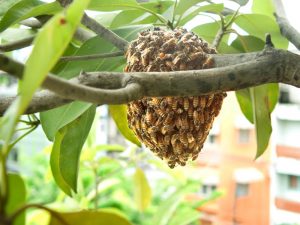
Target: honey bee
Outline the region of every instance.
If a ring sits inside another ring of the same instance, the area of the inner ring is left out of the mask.
[[[177,114],[179,114],[183,113],[184,110],[182,108],[178,108],[176,111]]]
[[[185,33],[181,38],[181,40],[186,41],[188,41],[193,35],[193,33],[189,32],[187,33]]]
[[[187,57],[184,53],[180,53],[182,54],[177,55],[173,61],[174,65],[178,65],[180,62],[185,61],[185,60]]]
[[[171,61],[165,61],[165,65],[170,68],[173,68],[174,66],[173,62]]]
[[[158,127],[154,126],[150,127],[147,129],[147,131],[149,134],[156,133],[158,131]]]
[[[165,97],[167,104],[171,106],[173,102],[174,98],[172,97]]]
[[[207,59],[202,66],[203,69],[210,68],[213,66],[214,62],[213,58],[211,57],[207,58]]]
[[[196,155],[195,153],[192,157],[192,161],[195,161],[198,157],[198,152]]]
[[[194,97],[193,100],[193,107],[196,108],[198,107],[199,103],[199,98],[198,97]]]
[[[179,135],[177,134],[173,134],[171,138],[171,143],[173,147],[174,147],[179,138]]]
[[[129,59],[129,62],[128,63],[132,65],[136,63],[134,62],[138,62],[139,60],[140,53],[139,52],[135,52],[134,54],[130,56],[131,57],[127,59]]]
[[[158,116],[164,118],[167,114],[167,112],[166,111],[159,108],[158,107],[155,111]]]
[[[171,106],[171,108],[175,111],[176,110],[178,105],[178,101],[175,99],[173,99]]]
[[[160,103],[162,100],[162,98],[149,98],[148,103],[150,106],[158,107]]]
[[[208,99],[207,102],[206,107],[210,107],[214,99],[214,94],[210,94],[212,95],[208,95]]]
[[[169,161],[168,164],[168,165],[172,170],[174,168],[176,163],[173,161]]]
[[[193,120],[195,125],[199,125],[201,123],[200,112],[196,111],[194,111],[193,114]]]
[[[140,102],[133,102],[135,103],[131,103],[130,105],[132,109],[133,114],[143,114],[144,112],[142,105],[141,106]]]
[[[166,52],[171,49],[174,49],[176,46],[176,40],[175,38],[171,38],[171,39],[164,43],[161,47],[162,48],[164,52]]]
[[[188,98],[184,98],[183,101],[183,107],[185,111],[188,111],[189,107],[189,99]]]
[[[147,44],[147,42],[143,42],[139,43],[136,47],[138,50],[140,51],[144,50]]]
[[[187,139],[188,143],[191,143],[195,141],[195,140],[192,134],[191,133],[187,133]]]
[[[167,147],[170,143],[171,138],[170,135],[165,135],[164,138],[164,142]]]
[[[211,116],[210,117],[210,112],[208,110],[204,112],[204,119],[205,121],[209,121]]]
[[[189,125],[188,120],[186,115],[181,118],[181,123],[182,129],[187,130],[185,129],[189,129]]]
[[[206,105],[206,97],[205,96],[201,96],[199,99],[200,102],[199,103],[201,108],[204,108]]]
[[[205,53],[201,51],[202,52],[196,52],[191,54],[190,57],[191,60],[197,60],[195,59],[200,60],[201,60],[205,58]]]
[[[179,136],[179,139],[182,144],[186,147],[188,146],[188,140],[186,135],[184,134],[183,134]]]
[[[192,118],[193,116],[194,109],[191,107],[188,109],[188,117]]]
[[[201,116],[199,116],[201,124],[204,124],[205,121],[204,112],[203,111],[199,112],[199,114]]]
[[[180,130],[182,127],[182,121],[180,117],[177,117],[175,120],[175,126],[178,127],[176,128]]]
[[[167,148],[165,144],[164,143],[163,137],[159,136],[158,137],[158,146],[160,149],[165,151]]]
[[[173,130],[174,126],[172,125],[166,125],[162,127],[161,132],[164,136],[165,134],[171,132]]]
[[[143,120],[141,123],[141,128],[143,132],[147,132],[147,125]]]
[[[174,149],[173,147],[173,152],[179,155],[184,151],[184,147],[182,146],[180,142],[176,142]]]

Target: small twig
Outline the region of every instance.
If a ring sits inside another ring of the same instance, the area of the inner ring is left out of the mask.
[[[110,30],[106,28],[99,23],[95,20],[84,13],[83,17],[81,21],[83,25],[84,25],[88,28],[93,31],[98,35],[102,37],[106,40],[114,45],[119,49],[122,51],[124,51],[127,49],[128,43],[127,41],[116,34]]]
[[[38,125],[34,125],[34,126],[29,129],[31,130],[29,130],[16,139],[15,141],[10,144],[9,143],[8,152],[7,150],[8,154],[10,151],[15,145],[16,144],[25,137],[32,132],[38,127]]]
[[[218,31],[211,45],[211,47],[217,49],[225,33],[224,27],[222,26],[221,26]]]
[[[300,50],[300,34],[296,29],[292,27],[286,18],[278,16],[276,13],[274,15],[278,24],[279,25],[281,34],[285,37],[293,44],[294,44],[297,49]]]
[[[8,221],[11,223],[24,211],[30,208],[34,208],[41,209],[48,212],[49,213],[63,224],[66,225],[70,225],[69,223],[65,221],[63,217],[57,212],[47,207],[37,204],[28,204],[23,206],[17,210],[9,217],[8,216]]]
[[[35,37],[36,36],[32,36],[19,40],[15,41],[0,45],[0,51],[7,52],[19,49],[30,46],[32,43]]]
[[[274,48],[274,44],[273,44],[271,39],[271,35],[268,33],[267,35],[266,33],[265,45],[265,49]]]
[[[95,54],[89,55],[71,56],[64,56],[59,59],[62,61],[75,61],[92,60],[102,58],[107,58],[112,57],[123,56],[124,54],[124,52],[120,51],[116,52],[108,53]]]
[[[95,34],[94,33],[84,29],[80,27],[78,27],[75,32],[74,34],[74,38],[82,42],[84,42],[95,36]]]

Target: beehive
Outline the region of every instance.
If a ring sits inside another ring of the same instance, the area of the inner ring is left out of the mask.
[[[189,97],[162,97],[158,98],[150,97],[146,97],[140,100],[128,103],[128,118],[129,126],[140,140],[150,149],[162,159],[166,160],[171,169],[178,165],[184,166],[189,159],[195,160],[201,150],[206,139],[215,117],[219,114],[225,93],[217,93],[208,95]],[[215,49],[209,47],[207,43],[191,32],[187,32],[185,29],[163,30],[157,28],[152,31],[150,30],[141,32],[136,40],[131,42],[126,53],[127,63],[124,72],[153,71],[165,71],[196,70],[213,67],[213,61],[208,54],[216,54]]]

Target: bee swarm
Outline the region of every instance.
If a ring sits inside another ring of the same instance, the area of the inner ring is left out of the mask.
[[[195,160],[202,148],[213,122],[215,117],[219,114],[225,93],[216,93],[214,94],[191,97],[162,97],[158,98],[150,97],[145,97],[140,100],[128,103],[128,110],[127,114],[130,127],[141,141],[149,148],[161,158],[167,160],[170,168],[174,168],[178,164],[184,166],[188,159]],[[132,41],[126,53],[127,65],[124,70],[125,72],[152,71],[162,71],[196,70],[213,67],[213,62],[207,54],[216,54],[215,49],[209,48],[207,43],[194,34],[183,29],[176,29],[172,31],[162,30],[157,28],[152,31],[144,31],[140,33],[138,39]]]

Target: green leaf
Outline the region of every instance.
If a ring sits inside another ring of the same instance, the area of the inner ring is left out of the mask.
[[[77,184],[78,170],[80,155],[82,148],[87,137],[93,121],[94,119],[96,106],[92,105],[88,110],[75,120],[62,128],[58,131],[55,137],[52,151],[51,156],[50,162],[53,175],[57,183],[66,194],[70,195],[69,186],[75,193],[77,190]]]
[[[52,19],[50,19],[37,36],[35,40],[33,49],[26,63],[23,79],[20,88],[20,94],[8,109],[5,114],[1,119],[0,124],[1,129],[0,132],[0,139],[4,140],[5,144],[2,151],[7,151],[8,145],[19,117],[26,109],[31,100],[32,97],[36,90],[40,85],[51,69],[56,63],[70,41],[80,20],[84,10],[89,1],[85,1],[75,0],[69,7],[67,10],[54,16]]]
[[[149,205],[151,201],[152,194],[150,186],[146,177],[143,171],[139,168],[137,168],[134,175],[134,197],[138,210],[141,212],[145,211],[145,210]]]
[[[44,112],[40,113],[40,118],[42,127],[47,137],[52,142],[57,131],[61,128],[74,120],[79,116],[85,112],[85,111],[93,104],[76,101],[71,103],[64,106],[60,107]]]
[[[206,40],[207,42],[212,43],[219,29],[220,29],[221,23],[220,21],[214,21],[216,22],[202,24],[202,25],[197,26],[191,30],[194,32],[202,38]],[[229,36],[230,35],[226,35],[222,38],[222,42],[225,44],[227,43]],[[224,18],[229,20],[230,16],[228,16]]]
[[[253,112],[251,99],[250,90],[249,88],[245,89],[244,89],[236,91],[236,95],[240,108],[242,112],[249,122],[254,123],[253,116]]]
[[[252,11],[253,13],[262,14],[266,15],[272,18],[273,18],[273,14],[275,11],[274,5],[272,0],[253,0],[252,7]]]
[[[0,16],[1,16],[5,13],[7,13],[5,12],[15,4],[21,0],[0,0],[0,6],[1,4],[0,12]]]
[[[130,9],[133,7],[139,7],[139,4],[134,0],[92,0],[89,5],[88,9],[92,10],[103,11],[114,11],[119,10]]]
[[[258,38],[253,36],[247,35],[244,36],[240,35],[231,43],[231,46],[240,51],[241,52],[251,52],[260,51],[264,48],[265,44],[265,42]]]
[[[268,16],[260,14],[243,14],[237,16],[234,22],[236,24],[242,29],[246,31],[249,34],[256,37],[260,38],[261,40],[265,40],[265,35],[266,33],[270,33],[272,38],[272,42],[274,43],[275,47],[280,48],[286,49],[288,46],[288,41],[281,34],[278,25],[274,19]]]
[[[141,144],[133,132],[128,126],[127,113],[127,106],[125,105],[109,105],[109,110],[110,114],[115,122],[118,128],[121,133],[126,139],[139,146],[141,146]]]
[[[203,2],[203,0],[179,0],[174,12],[175,15],[181,15],[191,7],[196,5],[197,4],[201,2]]]
[[[5,13],[0,22],[0,32],[1,32],[10,26],[28,18],[33,17],[40,15],[54,14],[59,11],[61,10],[61,8],[58,2],[48,3],[50,4],[45,4],[44,2],[36,0],[23,0],[14,5]]]
[[[15,212],[15,211],[26,203],[26,191],[25,184],[21,176],[17,174],[11,173],[9,173],[8,176],[9,191],[8,194],[8,201],[5,208],[5,212],[8,214]],[[14,221],[13,225],[25,225],[25,213],[23,213]]]
[[[224,5],[222,4],[209,4],[204,6],[198,7],[192,7],[187,11],[183,15],[182,19],[180,21],[179,25],[182,26],[191,20],[198,15],[199,15],[200,12],[220,13],[221,13],[224,8]]]
[[[182,200],[184,195],[184,191],[180,190],[171,195],[171,196],[162,203],[157,210],[156,215],[154,219],[153,224],[160,225],[165,225],[169,224],[169,222],[172,216],[176,210],[178,206]]]
[[[70,185],[66,182],[61,173],[60,164],[60,152],[62,141],[65,135],[66,135],[66,131],[65,129],[61,129],[56,133],[55,140],[53,144],[52,149],[50,160],[50,163],[51,169],[54,179],[56,183],[63,192],[70,196],[72,195],[72,191]]]
[[[64,219],[64,221],[71,225],[125,225],[132,225],[127,218],[127,217],[120,213],[119,211],[111,209],[101,209],[103,210],[91,211],[72,212],[68,213],[59,213],[59,216]],[[52,216],[49,225],[65,225],[65,224],[58,220],[56,217]]]
[[[269,84],[265,85],[262,85],[254,88],[250,88],[250,92],[252,104],[253,112],[253,116],[256,132],[257,147],[256,158],[262,155],[268,146],[269,141],[272,130],[271,119],[270,115],[275,106],[274,102],[277,102],[278,96],[278,84]]]
[[[191,208],[185,207],[187,208],[184,208],[175,213],[168,224],[169,225],[188,225],[198,220],[201,216],[201,212],[200,212],[197,210]]]

